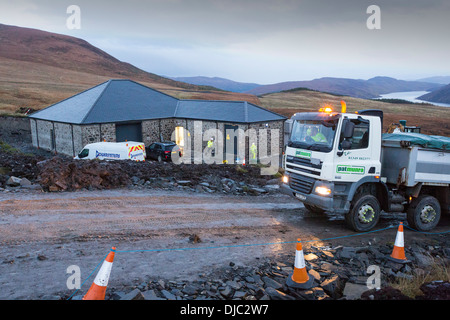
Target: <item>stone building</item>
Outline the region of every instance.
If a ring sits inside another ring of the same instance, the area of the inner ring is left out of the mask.
[[[102,141],[113,142],[133,141],[144,142],[147,147],[153,142],[174,141],[199,162],[203,160],[203,152],[212,137],[218,150],[223,150],[224,160],[253,159],[249,147],[255,142],[258,158],[282,154],[284,142],[283,128],[286,119],[282,116],[250,103],[239,101],[181,100],[130,80],[110,80],[37,112],[29,116],[33,143],[35,147],[74,157],[88,144]]]

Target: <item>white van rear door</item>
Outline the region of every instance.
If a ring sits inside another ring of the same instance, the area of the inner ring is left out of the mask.
[[[145,161],[145,145],[143,144],[135,144],[137,145],[129,146],[128,150],[129,152],[128,156],[130,160],[137,161]]]

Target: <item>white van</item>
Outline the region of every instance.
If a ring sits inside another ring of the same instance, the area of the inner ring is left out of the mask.
[[[145,161],[146,155],[145,147],[144,143],[136,142],[122,142],[118,143],[108,142],[102,142],[90,144],[85,146],[81,152],[73,159],[81,159],[90,160],[94,159],[105,160],[126,160],[141,161]]]

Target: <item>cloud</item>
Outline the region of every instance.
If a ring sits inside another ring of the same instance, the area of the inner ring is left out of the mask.
[[[186,75],[226,76],[235,80],[267,83],[276,81],[301,80],[324,76],[339,76],[367,78],[378,75],[388,75],[396,77],[414,77],[435,72],[450,74],[450,67],[445,56],[450,49],[447,32],[450,28],[450,2],[443,0],[420,1],[416,0],[376,0],[381,9],[381,30],[367,30],[366,23],[368,16],[365,9],[374,2],[368,0],[312,1],[286,0],[282,1],[256,0],[135,0],[121,1],[63,0],[27,0],[1,1],[0,10],[4,15],[3,23],[37,28],[80,37],[123,60],[155,73],[173,76]],[[82,14],[82,30],[71,30],[65,29],[66,9],[71,3],[80,6]]]

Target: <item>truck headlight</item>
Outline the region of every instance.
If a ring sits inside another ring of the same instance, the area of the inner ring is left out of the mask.
[[[282,181],[284,184],[288,184],[289,180],[289,177],[285,175],[284,177],[283,175]]]
[[[318,186],[317,188],[316,186],[315,192],[321,195],[330,195],[331,193],[331,189],[328,188],[323,186]]]

